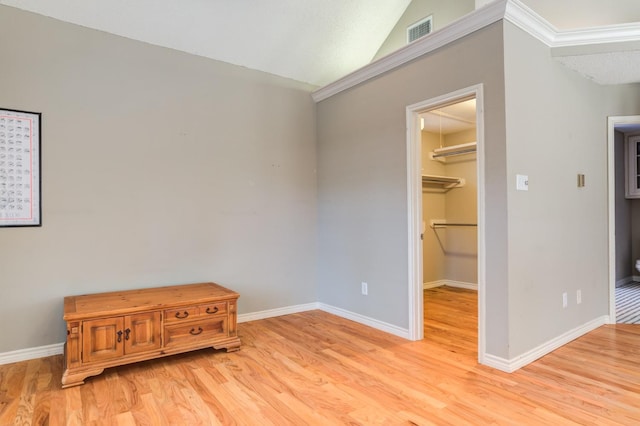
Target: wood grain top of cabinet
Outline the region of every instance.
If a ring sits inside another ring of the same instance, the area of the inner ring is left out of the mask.
[[[202,305],[204,311],[209,304],[215,308],[217,302],[237,299],[240,294],[214,283],[208,282],[206,283],[186,284],[171,286],[111,292],[95,294],[68,296],[64,298],[64,313],[63,317],[65,321],[80,320],[85,318],[116,315],[155,309],[162,310],[180,307],[186,305]]]

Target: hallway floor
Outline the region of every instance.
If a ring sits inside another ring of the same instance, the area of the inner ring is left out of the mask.
[[[616,288],[615,292],[616,304],[616,322],[620,324],[640,324],[640,282],[632,282]]]

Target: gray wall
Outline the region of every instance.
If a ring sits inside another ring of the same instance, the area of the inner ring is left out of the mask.
[[[315,279],[316,238],[315,107],[310,96],[311,87],[281,78],[67,24],[0,5],[0,107],[42,112],[42,183],[43,227],[0,229],[0,322],[2,326],[0,353],[65,341],[61,299],[66,295],[213,280],[240,292],[239,314],[317,301]]]
[[[507,163],[509,243],[509,297],[510,357],[516,356],[594,319],[608,314],[607,115],[636,115],[640,109],[639,85],[623,87],[599,86],[560,65],[551,58],[549,48],[509,23],[505,23],[505,75],[507,122]],[[529,192],[515,191],[517,173],[529,176]],[[586,188],[577,188],[577,173],[586,174]],[[568,308],[562,308],[562,292],[568,292]],[[576,305],[576,291],[582,289],[582,304]]]
[[[508,332],[506,294],[506,214],[504,84],[502,46],[502,23],[497,23],[384,75],[326,99],[318,104],[318,110],[319,282],[319,301],[404,328],[408,327],[407,201],[406,106],[480,83],[484,84],[485,118],[487,209],[487,347],[490,353],[505,357],[508,350]],[[360,284],[363,280],[369,282],[369,296],[360,295]]]
[[[475,10],[475,0],[413,0],[408,7],[374,57],[374,61],[407,45],[406,33],[407,27],[431,15],[433,16],[432,27],[433,32],[446,26],[465,15]]]

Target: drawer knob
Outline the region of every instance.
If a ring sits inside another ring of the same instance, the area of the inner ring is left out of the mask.
[[[206,312],[208,314],[214,314],[218,312],[219,310],[220,309],[216,306],[212,311],[210,307],[207,307]]]
[[[190,330],[190,334],[193,335],[198,335],[202,333],[203,331],[204,330],[200,327],[199,326],[197,332],[194,327]]]
[[[179,319],[183,319],[188,317],[189,315],[190,314],[186,311],[184,311],[182,315],[180,312],[176,312],[175,317]]]

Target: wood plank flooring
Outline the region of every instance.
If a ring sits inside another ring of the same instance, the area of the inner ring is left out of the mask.
[[[313,311],[238,324],[243,349],[234,353],[206,350],[110,369],[79,387],[60,389],[62,361],[61,355],[0,366],[0,425],[401,425],[625,425],[640,424],[640,327],[631,325],[603,326],[511,375],[476,364],[477,321],[469,317],[477,312],[475,292],[452,289],[425,290],[425,341],[411,342],[320,311]]]

